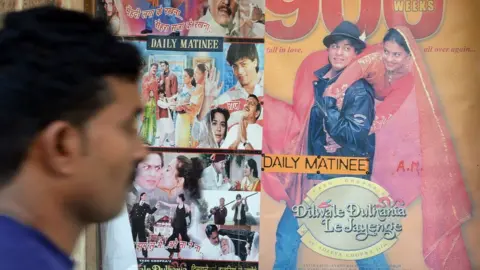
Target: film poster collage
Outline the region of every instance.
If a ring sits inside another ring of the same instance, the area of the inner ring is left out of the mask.
[[[144,105],[144,110],[138,120],[138,132],[150,150],[149,155],[138,167],[133,189],[129,194],[127,205],[139,265],[145,266],[160,265],[177,269],[258,269],[261,177],[264,35],[265,0],[97,0],[97,16],[106,16],[115,34],[138,48],[144,60],[143,72],[138,90]]]

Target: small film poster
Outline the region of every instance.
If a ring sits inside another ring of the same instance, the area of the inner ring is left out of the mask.
[[[258,269],[260,210],[260,194],[261,178],[260,174],[261,156],[200,153],[166,153],[151,151],[143,162],[138,165],[136,178],[132,189],[128,196],[127,210],[139,266],[162,269],[214,269]]]
[[[138,122],[139,134],[147,146],[154,147],[201,149],[220,149],[224,151],[241,151],[260,152],[262,148],[263,118],[263,43],[238,43],[224,42],[223,38],[204,37],[200,38],[180,37],[149,36],[146,41],[131,41],[140,51],[144,60],[144,65],[139,90],[144,106],[144,110]]]
[[[265,32],[265,0],[236,0],[232,1],[216,0],[96,0],[96,15],[106,18],[110,23],[115,34],[123,36],[158,35],[203,36],[249,38],[256,38],[263,39]]]

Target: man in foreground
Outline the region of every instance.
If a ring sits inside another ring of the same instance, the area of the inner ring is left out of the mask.
[[[29,269],[52,270],[72,269],[74,265],[69,256],[81,231],[87,224],[107,221],[116,216],[124,207],[127,193],[131,187],[135,166],[146,155],[141,140],[137,138],[136,117],[142,108],[137,91],[137,81],[141,65],[140,56],[134,47],[118,41],[109,31],[106,21],[95,20],[84,14],[51,7],[42,7],[8,14],[0,31],[0,149],[0,268],[12,270]]]

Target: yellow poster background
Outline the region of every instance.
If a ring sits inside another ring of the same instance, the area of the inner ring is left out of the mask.
[[[473,205],[473,218],[465,224],[463,229],[465,242],[473,269],[480,269],[480,221],[478,217],[480,205],[480,143],[477,139],[480,133],[480,36],[479,32],[480,20],[478,13],[480,9],[480,0],[451,0],[445,2],[445,10],[442,25],[434,36],[418,41],[419,47],[468,47],[476,51],[468,53],[436,52],[423,53],[423,56],[441,102],[455,145],[458,159],[463,171],[466,186]],[[269,95],[291,103],[293,92],[293,85],[297,69],[306,56],[314,51],[324,49],[322,40],[328,33],[319,19],[316,28],[311,34],[301,40],[290,42],[279,42],[267,36],[265,40],[265,49],[281,46],[301,49],[302,53],[288,54],[265,53],[265,90]],[[422,250],[422,234],[421,203],[417,200],[411,205],[413,206],[403,224],[404,230],[401,237],[394,247],[385,253],[393,269],[428,269],[424,262]],[[277,224],[283,212],[285,205],[275,201],[262,192],[262,216],[260,230],[261,240],[260,269],[272,269],[275,256],[275,236]],[[338,261],[321,256],[301,244],[298,259],[298,269],[338,269],[338,265],[343,266],[339,269],[357,269],[355,262]],[[345,20],[356,21],[360,5],[360,0],[343,1]],[[382,17],[375,33],[365,41],[370,44],[380,43],[387,29]],[[414,25],[422,14],[413,12],[406,15],[408,21]],[[293,15],[284,20],[284,24],[291,25],[297,18]],[[279,18],[267,12],[267,21]],[[297,1],[322,1],[320,0],[293,0]]]

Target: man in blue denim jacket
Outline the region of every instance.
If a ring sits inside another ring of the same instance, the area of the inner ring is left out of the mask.
[[[375,135],[368,135],[375,116],[375,110],[374,91],[371,85],[364,79],[358,80],[348,88],[345,94],[342,108],[339,110],[336,104],[338,100],[329,96],[324,96],[325,89],[336,81],[342,72],[357,56],[365,47],[365,43],[359,39],[360,32],[354,24],[344,21],[328,36],[323,41],[328,50],[329,64],[314,72],[318,80],[313,82],[315,102],[311,110],[308,129],[308,143],[307,150],[309,155],[326,156],[367,157],[370,161],[370,172],[375,150]],[[325,180],[341,176],[339,175],[308,174],[308,179]],[[369,174],[357,177],[369,179]]]
[[[367,46],[360,38],[360,32],[357,26],[349,22],[345,21],[338,25],[331,34],[324,38],[323,43],[328,49],[329,64],[314,72],[317,79],[313,83],[313,87],[315,102],[310,112],[310,117],[308,125],[308,142],[307,147],[308,155],[323,156],[369,157],[369,172],[372,167],[375,148],[375,134],[368,135],[375,116],[375,109],[374,90],[370,84],[363,79],[356,81],[346,90],[342,108],[337,107],[335,98],[324,95],[326,88],[335,82],[343,71],[362,51]],[[287,207],[280,220],[277,229],[276,258],[273,269],[278,270],[291,270],[296,269],[298,251],[301,240],[299,234],[295,233],[299,228],[298,223],[291,209]],[[384,253],[364,259],[356,260],[356,264],[360,270],[375,269],[389,270],[390,269]],[[347,175],[308,174],[308,179],[321,180],[326,180]],[[370,181],[370,173],[362,176],[354,175]]]

